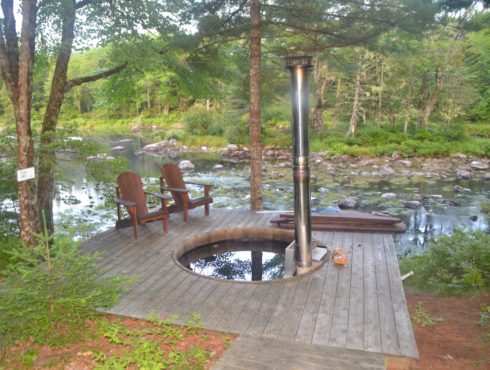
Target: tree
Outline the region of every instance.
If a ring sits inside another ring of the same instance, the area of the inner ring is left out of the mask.
[[[250,129],[251,161],[251,178],[250,182],[251,188],[251,209],[255,211],[262,209],[262,151],[260,127],[261,127],[260,114],[261,106],[260,102],[261,46],[261,25],[260,4],[259,0],[251,0],[250,13],[251,26],[250,49],[250,111],[249,115]]]
[[[38,200],[40,209],[44,210],[47,220],[49,231],[52,231],[53,166],[55,153],[53,145],[58,118],[65,93],[75,86],[109,76],[125,68],[126,62],[96,74],[67,80],[67,72],[75,35],[75,26],[77,15],[83,14],[85,26],[92,25],[101,40],[117,42],[138,36],[139,29],[155,26],[158,20],[161,30],[165,24],[166,16],[164,12],[169,10],[161,2],[154,0],[137,0],[131,1],[115,0],[70,0],[48,1],[22,0],[22,23],[20,40],[16,33],[15,9],[14,0],[1,0],[3,22],[0,32],[0,60],[3,80],[8,88],[16,122],[18,145],[18,165],[20,169],[34,166],[34,149],[30,117],[32,105],[33,83],[33,64],[36,51],[35,42],[37,36],[57,30],[61,33],[59,45],[55,48],[57,52],[56,63],[41,130],[41,144],[39,161]],[[36,201],[36,184],[33,179],[19,183],[18,193],[20,214],[20,235],[23,242],[29,245],[35,244],[35,235],[39,230],[39,218]]]
[[[32,100],[32,83],[37,14],[37,0],[22,0],[23,14],[20,39],[17,34],[13,0],[2,0],[1,4],[3,15],[2,27],[0,27],[0,64],[3,80],[8,90],[15,117],[17,136],[17,164],[19,169],[34,167],[34,146],[30,121]],[[39,221],[36,204],[36,184],[34,179],[18,182],[18,197],[20,213],[19,223],[20,227],[20,237],[23,242],[29,245],[35,244],[35,235],[39,230]]]

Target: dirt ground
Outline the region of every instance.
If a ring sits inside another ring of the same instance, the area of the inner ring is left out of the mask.
[[[490,329],[478,324],[480,317],[480,304],[490,305],[490,295],[486,295],[470,297],[441,297],[407,291],[406,296],[409,309],[412,318],[415,311],[416,305],[420,302],[422,306],[432,316],[442,317],[443,321],[429,327],[413,326],[419,351],[420,359],[417,364],[418,369],[424,370],[435,369],[439,370],[454,369],[490,369],[490,339],[484,336]]]
[[[59,347],[41,346],[28,341],[23,341],[9,350],[0,363],[0,370],[20,369],[37,369],[90,370],[102,364],[96,359],[101,356],[114,357],[119,357],[131,349],[127,344],[121,342],[116,344],[105,336],[98,334],[95,323],[89,323],[86,338],[79,342]],[[145,330],[149,332],[141,336],[157,344],[166,358],[174,356],[171,352],[185,354],[197,346],[207,353],[207,359],[198,365],[193,359],[189,357],[189,362],[185,365],[170,366],[171,368],[208,369],[216,362],[226,349],[236,337],[236,335],[223,333],[202,329],[195,329],[171,325],[178,331],[174,332],[167,330],[162,333],[155,334],[150,331],[156,327],[148,321],[128,318],[122,318],[106,316],[110,322],[118,321],[126,328],[132,331],[141,332]],[[106,364],[104,369],[121,368]],[[126,337],[121,330],[117,335],[124,339]],[[130,365],[127,369],[135,370],[139,367]],[[173,333],[169,338],[169,332]]]

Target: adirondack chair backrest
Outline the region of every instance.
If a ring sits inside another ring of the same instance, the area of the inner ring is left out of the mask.
[[[148,214],[148,209],[142,183],[141,178],[138,174],[131,172],[125,172],[118,175],[117,182],[121,199],[126,200],[132,201],[137,203],[137,215]]]
[[[164,164],[161,169],[163,176],[168,187],[171,188],[186,189],[186,185],[185,185],[181,171],[178,165],[172,164]],[[187,192],[185,193],[171,191],[172,196],[176,204],[181,207],[189,201],[189,196]]]

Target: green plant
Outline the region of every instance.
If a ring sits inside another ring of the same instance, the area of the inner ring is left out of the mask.
[[[415,326],[427,327],[431,327],[436,325],[438,323],[443,321],[443,318],[438,316],[431,316],[424,307],[423,307],[421,302],[418,302],[415,307],[415,311],[412,316],[412,321]]]
[[[485,341],[490,342],[490,305],[482,304],[480,306],[480,318],[478,322],[481,326],[485,327],[487,330],[484,336]]]
[[[155,334],[165,337],[165,344],[176,344],[183,336],[182,332],[177,326],[170,324],[168,320],[161,321],[156,314],[150,313],[149,320],[154,326],[138,330],[131,330],[127,328],[118,321],[112,322],[102,320],[100,323],[99,333],[108,339],[110,343],[126,346],[129,350],[117,355],[109,356],[97,351],[91,358],[97,362],[96,370],[134,367],[142,369],[161,369],[165,368],[190,369],[192,368],[201,369],[211,355],[199,346],[196,346],[185,352],[173,348],[166,356],[163,352],[159,344],[151,339],[150,335]]]
[[[100,279],[100,273],[93,262],[97,255],[80,253],[77,245],[67,238],[38,235],[39,244],[34,247],[24,247],[12,250],[13,257],[18,261],[6,270],[0,286],[0,338],[21,338],[32,337],[35,342],[56,345],[79,339],[83,333],[86,321],[99,315],[95,308],[108,308],[117,302],[121,293],[131,282],[126,277],[118,276]]]
[[[405,272],[414,270],[415,274],[409,283],[427,289],[440,293],[446,293],[459,294],[490,289],[490,235],[481,232],[467,233],[458,230],[449,236],[441,236],[436,240],[430,241],[427,252],[418,255],[406,258],[401,261],[401,269]]]
[[[189,329],[198,330],[203,329],[202,316],[200,313],[191,313],[191,317],[186,320],[185,324]]]

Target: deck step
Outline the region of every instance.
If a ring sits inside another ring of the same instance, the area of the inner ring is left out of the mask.
[[[340,348],[335,348],[268,338],[263,338],[247,336],[240,336],[211,369],[216,370],[248,369],[252,370],[267,369],[279,369],[283,370],[294,369],[337,369],[341,370],[364,369],[374,370],[379,369],[385,369],[385,359],[383,354]]]

